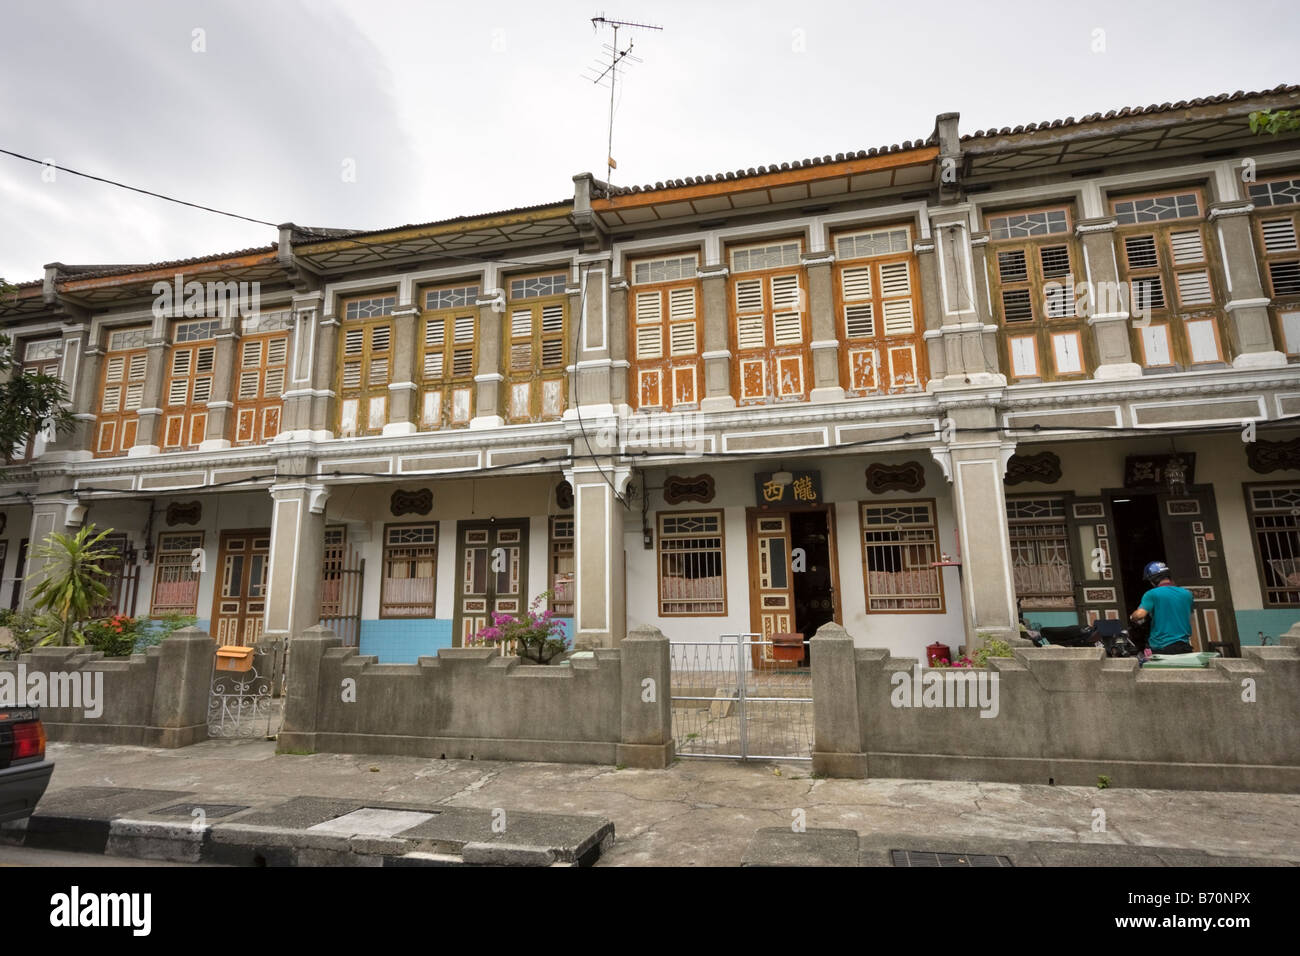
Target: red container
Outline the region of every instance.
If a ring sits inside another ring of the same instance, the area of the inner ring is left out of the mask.
[[[926,647],[926,655],[928,665],[933,667],[936,659],[952,660],[952,653],[949,647],[945,645],[937,642]]]

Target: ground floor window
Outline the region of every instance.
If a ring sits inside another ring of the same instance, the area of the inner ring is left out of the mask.
[[[1064,499],[1060,497],[1008,497],[1006,503],[1015,593],[1023,609],[1074,609],[1073,579],[1069,554],[1069,541]]]
[[[1284,485],[1248,485],[1246,489],[1252,535],[1257,558],[1264,608],[1300,607],[1300,484]]]
[[[662,616],[691,616],[724,615],[726,611],[723,528],[723,514],[720,510],[711,512],[659,513],[658,520],[659,611]]]
[[[385,531],[381,588],[380,618],[418,617],[429,618],[434,616],[436,570],[437,523],[429,524],[386,526]]]
[[[151,601],[151,615],[158,616],[173,613],[196,615],[203,540],[203,533],[165,533],[160,535],[156,563],[155,578]]]
[[[939,560],[934,499],[920,501],[904,501],[861,504],[861,523],[868,613],[910,611],[941,612],[945,609],[940,569],[934,566]]]
[[[574,614],[574,583],[575,575],[574,552],[574,537],[575,519],[571,516],[554,516],[550,520],[549,559],[549,584],[552,595],[549,608],[558,616],[569,617]]]

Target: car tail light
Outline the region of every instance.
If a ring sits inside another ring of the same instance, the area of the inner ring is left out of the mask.
[[[13,733],[13,746],[12,761],[44,756],[46,745],[46,734],[42,723],[38,720],[15,724],[12,729]]]

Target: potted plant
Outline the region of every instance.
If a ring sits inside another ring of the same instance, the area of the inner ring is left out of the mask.
[[[535,598],[526,614],[517,616],[499,612],[493,614],[493,624],[476,632],[475,642],[491,643],[513,649],[522,660],[541,664],[548,664],[567,651],[570,645],[569,639],[565,637],[562,622],[551,609],[539,610],[540,606],[550,597],[550,592],[544,592]]]

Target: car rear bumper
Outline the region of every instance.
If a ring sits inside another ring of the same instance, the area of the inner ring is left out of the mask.
[[[0,769],[0,823],[29,817],[44,793],[51,778],[54,762],[49,759],[39,762]]]

